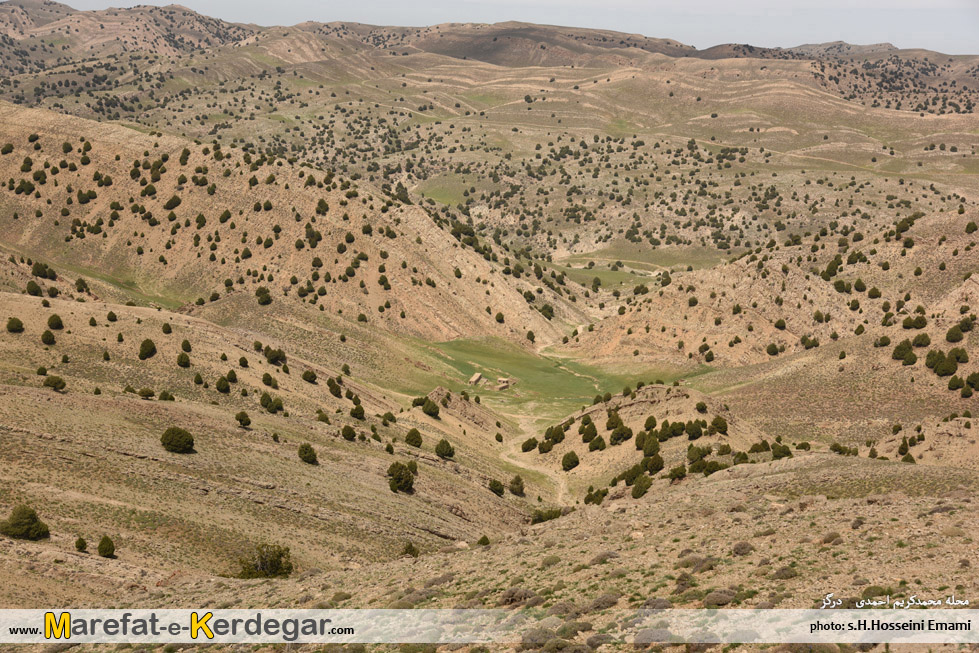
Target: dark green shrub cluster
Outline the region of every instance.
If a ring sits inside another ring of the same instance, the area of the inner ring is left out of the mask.
[[[603,502],[609,491],[608,488],[604,488],[597,490],[590,486],[583,500],[586,505],[590,504],[593,505],[599,505]]]
[[[407,433],[405,437],[405,442],[410,446],[417,448],[421,447],[423,442],[422,436],[417,428],[411,428]]]
[[[437,443],[435,450],[436,455],[443,459],[451,459],[454,455],[455,451],[451,444],[446,439],[442,439]]]
[[[791,458],[792,454],[791,449],[786,445],[776,442],[771,448],[772,456],[772,460],[778,460],[784,458]]]
[[[10,515],[6,520],[0,521],[0,534],[8,537],[35,541],[50,537],[50,532],[48,526],[40,520],[35,510],[24,504],[14,507]]]
[[[400,462],[394,462],[389,467],[386,474],[389,478],[389,486],[392,492],[401,492],[409,494],[413,492],[413,484],[415,474],[408,465]]]
[[[589,415],[584,415],[581,419],[578,430],[578,432],[581,436],[583,442],[587,443],[597,436],[597,428]]]
[[[259,544],[251,551],[240,558],[238,562],[239,566],[238,577],[247,579],[254,578],[263,578],[286,577],[292,573],[293,569],[289,547],[271,544]]]
[[[114,558],[116,549],[114,543],[108,535],[104,535],[101,539],[97,548],[98,555],[105,558]]]
[[[268,413],[275,414],[284,410],[284,406],[281,398],[277,397],[274,398],[265,391],[260,398],[260,404]]]
[[[839,455],[848,456],[858,456],[858,447],[848,447],[837,442],[833,442],[830,447],[830,451]],[[774,452],[774,446],[773,448],[773,454]]]
[[[48,375],[45,379],[43,383],[44,387],[50,388],[56,391],[60,391],[64,390],[66,386],[66,382],[60,376],[52,375]]]
[[[647,475],[640,475],[636,480],[632,487],[631,497],[635,499],[638,499],[645,495],[651,486],[652,484],[652,479]]]
[[[534,524],[542,523],[548,521],[558,518],[562,516],[562,512],[561,508],[552,508],[550,509],[535,509],[531,517],[531,523]]]
[[[317,465],[318,463],[317,455],[311,444],[307,443],[302,443],[298,449],[298,456],[302,462],[312,465]]]
[[[573,469],[579,465],[579,461],[578,457],[574,451],[568,451],[562,459],[562,469],[567,472]]]
[[[161,442],[164,448],[169,452],[182,454],[186,453],[190,453],[194,451],[194,437],[187,431],[178,427],[170,427],[165,431],[161,437]]]
[[[149,339],[142,340],[139,350],[138,355],[139,360],[145,360],[154,356],[158,352],[153,341]]]

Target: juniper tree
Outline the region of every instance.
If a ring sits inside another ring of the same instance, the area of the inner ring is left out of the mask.
[[[422,446],[423,439],[418,429],[416,428],[411,428],[407,433],[405,437],[405,442],[410,446],[418,448]]]
[[[503,483],[496,479],[494,479],[489,482],[488,486],[491,491],[498,496],[502,497],[504,493],[505,489]]]
[[[409,494],[413,492],[413,486],[414,476],[408,466],[400,462],[393,462],[387,470],[387,475],[389,478],[389,486],[392,492],[401,492]]]
[[[307,443],[302,443],[298,449],[298,458],[305,463],[312,465],[317,465],[318,463],[317,455],[311,444]]]
[[[13,508],[11,514],[6,520],[0,521],[0,534],[8,537],[35,541],[48,538],[50,534],[48,526],[40,520],[35,510],[26,505],[21,504]]]
[[[194,439],[192,435],[184,429],[177,427],[170,427],[165,431],[161,437],[161,442],[164,448],[169,452],[182,454],[194,452]]]
[[[437,443],[435,450],[436,455],[443,459],[451,459],[454,455],[454,449],[450,443],[446,439],[442,439]]]
[[[272,544],[258,544],[251,551],[239,558],[239,569],[237,576],[244,579],[261,578],[288,577],[294,569],[291,559],[289,547]]]
[[[570,451],[566,453],[562,459],[562,469],[565,471],[569,471],[573,469],[579,465],[579,459],[574,451]]]
[[[154,341],[145,338],[140,345],[138,356],[139,360],[145,360],[154,356],[157,352]]]
[[[115,558],[115,546],[109,535],[103,535],[99,543],[97,550],[99,556],[106,558]]]

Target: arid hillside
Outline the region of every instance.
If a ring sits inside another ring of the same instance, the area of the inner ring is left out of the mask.
[[[632,643],[626,611],[666,607],[811,607],[830,591],[844,599],[976,591],[974,414],[979,406],[979,169],[975,117],[979,57],[834,42],[779,48],[730,44],[699,50],[666,38],[516,22],[403,27],[331,22],[278,26],[236,25],[177,6],[81,11],[51,1],[0,2],[0,579],[0,606],[526,607],[542,614],[541,630],[522,649],[581,652]]]

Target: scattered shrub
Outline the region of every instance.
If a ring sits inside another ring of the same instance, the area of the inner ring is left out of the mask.
[[[299,446],[298,455],[302,462],[312,465],[317,465],[318,461],[316,453],[311,444],[307,443],[304,443]]]
[[[26,505],[15,506],[7,520],[0,521],[0,534],[11,538],[35,541],[48,538],[50,534],[48,526],[40,520],[35,510]]]
[[[288,577],[293,570],[289,547],[271,544],[260,544],[255,546],[253,550],[238,559],[239,569],[237,576],[244,579],[261,578]]]
[[[413,487],[414,475],[411,471],[408,466],[400,462],[393,462],[386,472],[389,478],[389,486],[392,492],[401,492],[409,494],[413,492]]]
[[[570,451],[566,453],[562,459],[562,469],[565,471],[569,471],[573,469],[579,465],[579,459],[574,451]]]
[[[99,556],[110,559],[115,557],[115,547],[113,542],[108,535],[103,535],[99,543],[97,550]]]
[[[170,427],[165,431],[161,437],[161,442],[163,446],[168,452],[181,454],[194,452],[194,437],[187,431],[178,427]]]
[[[433,418],[438,419],[440,410],[438,405],[429,398],[426,398],[422,405],[422,409],[423,413]]]
[[[66,386],[66,382],[60,376],[52,375],[48,375],[43,382],[43,386],[50,388],[56,391],[64,390]]]
[[[140,345],[138,356],[139,360],[145,360],[154,356],[157,352],[154,341],[146,338]]]
[[[451,459],[454,455],[454,449],[450,443],[446,439],[442,439],[437,443],[435,450],[436,455],[443,459]]]
[[[410,446],[418,448],[422,446],[423,439],[420,433],[417,428],[413,428],[409,430],[405,437],[405,442]]]

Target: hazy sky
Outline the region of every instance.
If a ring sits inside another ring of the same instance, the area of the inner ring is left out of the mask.
[[[890,42],[899,47],[920,47],[954,54],[979,52],[979,0],[763,0],[360,0],[356,1],[266,0],[181,0],[181,4],[199,12],[232,21],[272,25],[288,25],[307,20],[327,22],[337,20],[386,25],[426,25],[447,22],[497,22],[511,20],[585,27],[598,27],[673,39],[702,48],[727,42],[748,43],[761,46],[791,46],[809,43],[842,40],[854,43]],[[138,4],[169,4],[172,0],[141,0],[134,2],[103,0],[62,0],[79,10]]]

